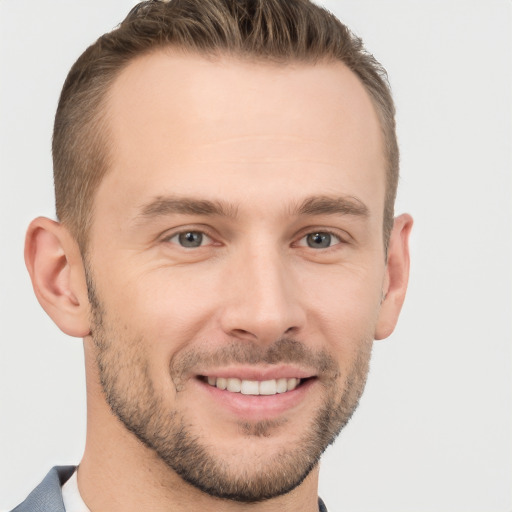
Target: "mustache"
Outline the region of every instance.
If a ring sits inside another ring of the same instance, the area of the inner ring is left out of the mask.
[[[339,366],[331,355],[324,350],[315,351],[300,341],[290,338],[282,338],[265,347],[255,342],[243,341],[233,341],[222,347],[212,350],[202,350],[192,349],[176,354],[170,362],[170,375],[178,390],[179,390],[187,375],[197,374],[200,369],[222,366],[227,366],[233,364],[260,365],[296,364],[313,370],[319,377],[338,378],[340,371]]]

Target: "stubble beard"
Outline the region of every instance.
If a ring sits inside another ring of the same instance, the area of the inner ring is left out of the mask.
[[[179,411],[171,409],[165,399],[155,391],[149,372],[149,364],[144,352],[142,339],[120,339],[119,329],[107,324],[107,315],[95,292],[92,281],[88,275],[88,284],[93,326],[91,334],[96,350],[96,361],[105,398],[115,416],[147,447],[154,451],[169,468],[194,487],[213,497],[241,502],[258,502],[286,494],[301,484],[318,463],[322,454],[348,422],[357,406],[366,382],[372,343],[371,339],[361,341],[355,362],[341,387],[339,383],[340,370],[334,359],[325,352],[313,352],[303,344],[293,339],[282,339],[264,350],[255,345],[234,343],[213,354],[190,352],[176,355],[171,362],[169,372],[178,393],[182,385],[181,376],[197,361],[216,363],[220,362],[263,363],[314,362],[323,379],[324,399],[294,448],[284,447],[255,464],[250,461],[245,467],[236,460],[236,467],[230,471],[230,463],[222,458],[208,442],[193,432],[193,428]],[[282,420],[239,423],[240,432],[249,438],[268,437],[283,424]]]

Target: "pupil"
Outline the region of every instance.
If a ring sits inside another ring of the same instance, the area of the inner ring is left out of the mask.
[[[181,245],[185,247],[199,247],[202,242],[202,234],[198,232],[187,232],[179,235],[179,240]]]
[[[309,246],[316,248],[326,248],[330,246],[331,240],[331,236],[327,233],[313,233],[307,236],[307,241]]]

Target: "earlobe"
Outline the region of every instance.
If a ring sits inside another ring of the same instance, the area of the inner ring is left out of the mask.
[[[78,246],[66,228],[59,223],[47,218],[40,217],[32,221],[27,231],[25,246],[25,262],[30,275],[35,294],[42,307],[62,331],[69,335],[82,338],[90,333],[89,320],[89,304],[82,260]]]
[[[375,334],[375,340],[383,339],[389,336],[393,331],[395,327],[404,301],[408,283],[410,261],[409,254],[409,236],[413,224],[413,220],[411,216],[406,213],[395,218],[394,225],[389,241],[387,265],[386,266],[386,273],[383,286],[381,307]]]

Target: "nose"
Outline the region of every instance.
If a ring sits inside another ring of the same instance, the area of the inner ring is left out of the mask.
[[[220,320],[222,328],[230,337],[268,344],[284,337],[296,336],[303,327],[305,320],[305,312],[301,302],[302,296],[293,270],[278,251],[273,252],[260,248],[260,250],[247,251],[239,256],[236,263],[231,265],[223,288],[226,293]]]

